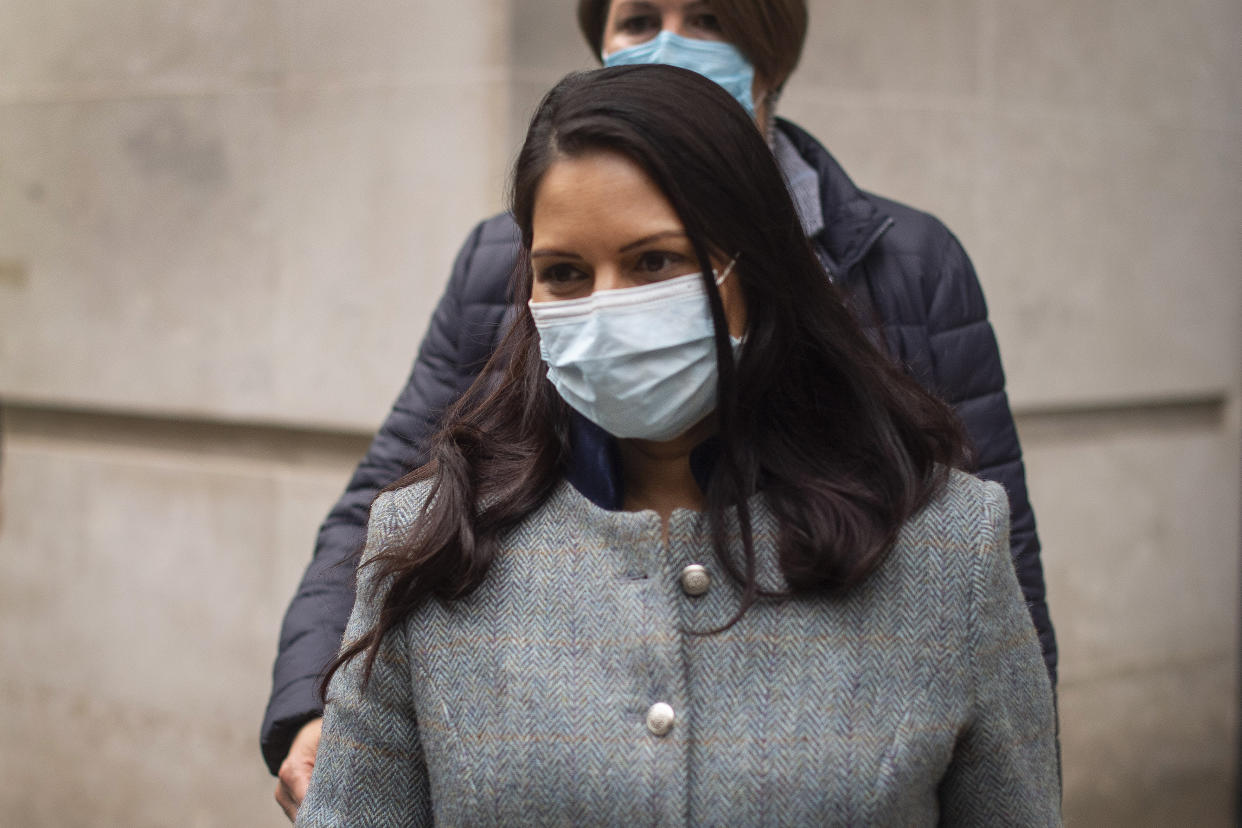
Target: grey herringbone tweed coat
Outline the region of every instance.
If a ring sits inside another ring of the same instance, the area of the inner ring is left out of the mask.
[[[360,658],[333,678],[319,755],[298,825],[729,825],[1058,825],[1059,793],[1051,687],[1009,557],[1007,499],[1001,487],[955,472],[942,496],[907,524],[885,565],[846,598],[764,599],[727,632],[697,636],[730,620],[741,594],[713,559],[704,516],[687,510],[674,512],[665,544],[656,513],[605,512],[565,483],[509,537],[482,586],[463,601],[428,603],[385,640],[369,687],[359,690]],[[373,508],[366,555],[373,554],[409,531],[427,489],[423,485],[384,495]],[[774,559],[775,523],[758,496],[753,502],[761,584],[782,585]],[[374,621],[379,591],[363,571],[347,637],[356,637]],[[684,566],[705,564],[712,579],[705,595],[689,596],[680,583]],[[648,710],[657,702],[672,707],[673,727],[661,736],[648,727]]]

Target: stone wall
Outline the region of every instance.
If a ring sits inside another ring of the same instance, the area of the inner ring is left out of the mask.
[[[311,549],[315,530],[402,382],[457,247],[475,221],[499,208],[506,170],[535,100],[563,72],[592,65],[565,1],[473,0],[439,3],[210,0],[190,5],[163,0],[0,2],[0,396],[6,401],[0,566],[0,810],[18,825],[282,825],[256,745],[279,619]],[[812,36],[780,111],[820,136],[861,186],[933,211],[958,233],[979,269],[999,337],[1025,449],[1062,656],[1061,704],[1067,821],[1082,825],[1230,824],[1237,748],[1240,434],[1242,430],[1242,80],[1242,7],[1232,0],[1055,0],[1035,6],[992,0],[838,0],[812,3]]]

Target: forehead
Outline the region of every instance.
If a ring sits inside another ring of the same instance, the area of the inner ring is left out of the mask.
[[[680,218],[656,183],[634,161],[619,153],[600,151],[574,157],[562,157],[553,163],[542,177],[535,194],[532,227],[535,248],[546,243],[562,243],[570,237],[583,244],[605,239],[616,241],[616,236],[683,228]]]
[[[634,11],[673,11],[691,9],[708,9],[712,4],[707,0],[613,0],[605,7],[609,18],[615,13],[626,13]]]

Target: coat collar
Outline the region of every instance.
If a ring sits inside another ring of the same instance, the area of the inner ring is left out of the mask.
[[[785,119],[777,118],[776,125],[780,134],[787,139],[797,153],[818,175],[823,229],[815,237],[826,257],[825,263],[834,279],[842,280],[892,225],[894,221],[881,211],[872,199],[855,185],[840,165],[813,136]]]

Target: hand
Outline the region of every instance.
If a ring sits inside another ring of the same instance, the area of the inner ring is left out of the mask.
[[[291,822],[295,820],[298,809],[306,794],[313,770],[323,722],[322,718],[317,718],[310,721],[302,727],[293,741],[288,754],[280,767],[278,775],[279,783],[275,792],[275,799]]]

